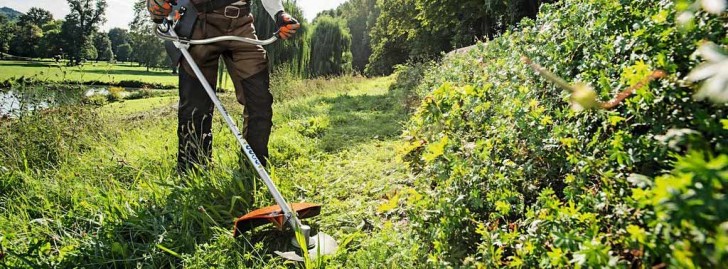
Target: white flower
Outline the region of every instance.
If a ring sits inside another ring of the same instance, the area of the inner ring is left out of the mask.
[[[728,57],[720,49],[717,45],[711,42],[707,42],[698,48],[698,54],[704,58],[706,62],[697,67],[687,76],[687,80],[693,82],[706,80],[703,85],[695,97],[700,100],[707,99],[717,103],[723,103],[728,102]]]
[[[708,12],[714,14],[718,15],[725,11],[726,7],[726,0],[701,0],[702,8]]]

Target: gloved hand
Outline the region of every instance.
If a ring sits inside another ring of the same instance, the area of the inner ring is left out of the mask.
[[[172,11],[172,5],[176,4],[176,0],[147,0],[147,7],[151,15],[154,22],[157,23],[162,23],[163,19],[167,17]]]
[[[281,11],[276,14],[276,26],[277,26],[280,38],[285,40],[293,36],[297,31],[300,27],[300,23],[294,18],[285,12]]]

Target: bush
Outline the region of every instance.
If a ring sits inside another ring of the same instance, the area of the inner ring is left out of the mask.
[[[728,153],[728,132],[720,121],[728,117],[728,106],[693,100],[692,95],[698,87],[680,82],[698,63],[693,55],[702,40],[710,40],[725,47],[727,43],[724,18],[698,12],[693,28],[683,28],[675,24],[677,12],[673,1],[564,0],[560,4],[544,6],[538,21],[524,20],[519,31],[508,32],[487,44],[480,44],[465,54],[453,56],[428,72],[418,90],[423,101],[409,124],[404,136],[409,138],[405,157],[422,177],[416,188],[423,198],[413,206],[410,216],[423,241],[431,242],[425,255],[432,264],[492,267],[577,267],[690,265],[712,267],[725,264],[723,226],[728,219],[720,202],[725,193],[724,157],[703,159],[686,153],[692,151],[718,156]],[[634,85],[657,69],[665,70],[668,77],[637,89],[634,94],[614,110],[572,111],[568,93],[536,74],[533,69],[520,60],[526,55],[562,77],[594,86],[601,100],[609,100],[621,89]],[[649,192],[644,197],[634,198],[639,192]],[[694,168],[684,168],[694,162]]]
[[[142,90],[134,91],[132,92],[125,97],[125,99],[129,100],[133,100],[144,99],[155,97],[160,95],[162,95],[154,92],[154,91],[147,89],[140,89]]]
[[[94,95],[86,97],[85,97],[82,102],[83,104],[95,106],[103,106],[109,103],[109,99],[107,96],[101,95]]]
[[[109,93],[107,96],[108,101],[111,102],[117,102],[123,100],[124,98],[125,89],[120,87],[111,87],[108,89]]]

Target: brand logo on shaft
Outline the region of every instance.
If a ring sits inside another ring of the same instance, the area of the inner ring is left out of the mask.
[[[257,157],[254,151],[250,145],[248,144],[249,145],[245,145],[244,150],[249,157],[252,161],[255,167],[259,167],[263,165]]]

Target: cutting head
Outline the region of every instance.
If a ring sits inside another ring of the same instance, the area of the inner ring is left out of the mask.
[[[235,237],[245,232],[266,224],[271,223],[275,225],[280,230],[282,230],[285,224],[286,220],[281,208],[277,205],[255,210],[239,218],[235,221],[234,234]],[[321,205],[306,203],[296,203],[290,205],[291,209],[296,212],[299,219],[304,219],[314,217],[319,215],[321,210]]]
[[[309,237],[310,245],[307,249],[309,260],[315,260],[323,256],[332,255],[336,253],[338,249],[338,244],[335,239],[331,236],[322,232],[317,233],[319,234]],[[302,262],[305,260],[303,256],[301,250],[298,245],[294,245],[295,249],[292,251],[282,252],[284,251],[275,251],[274,253],[285,259],[293,261]]]

